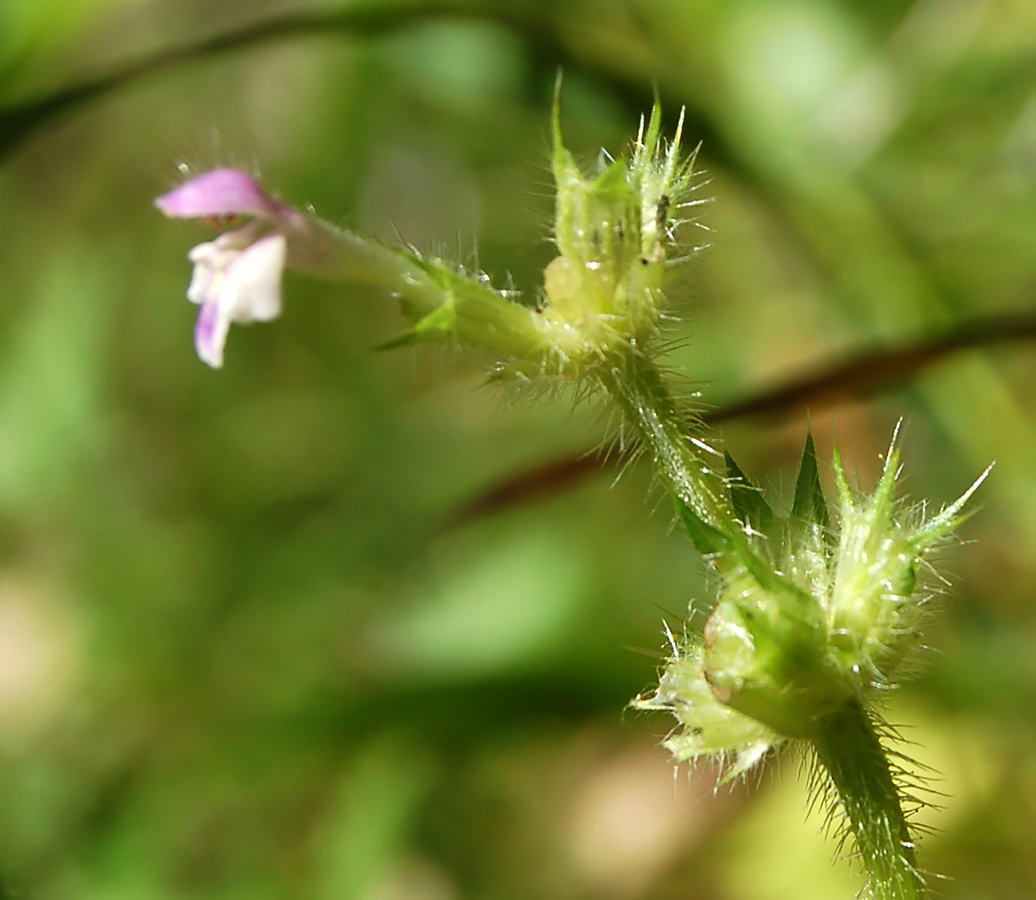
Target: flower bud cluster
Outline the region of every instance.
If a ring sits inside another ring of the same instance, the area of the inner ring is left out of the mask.
[[[554,238],[559,254],[545,269],[542,318],[555,336],[556,351],[568,367],[578,372],[582,366],[608,357],[613,350],[645,345],[656,335],[664,303],[663,290],[675,261],[669,255],[680,223],[675,212],[695,202],[687,199],[693,185],[693,157],[681,158],[682,115],[672,142],[667,145],[661,140],[661,110],[656,103],[646,127],[643,119],[629,159],[613,159],[602,153],[597,173],[586,178],[562,142],[559,103],[555,102],[553,172],[557,190]]]
[[[670,710],[681,727],[665,741],[679,761],[714,756],[726,761],[730,777],[744,772],[770,747],[787,738],[814,738],[851,701],[864,702],[893,684],[911,650],[918,645],[928,595],[918,586],[925,555],[962,520],[961,510],[985,474],[956,502],[930,519],[894,499],[900,454],[894,439],[876,489],[867,497],[851,489],[837,453],[833,465],[837,490],[836,515],[830,516],[821,489],[812,439],[808,439],[789,517],[778,517],[728,456],[730,498],[742,533],[728,536],[684,510],[680,514],[695,544],[705,551],[722,579],[720,595],[701,636],[675,644],[656,691],[633,700],[636,708]]]
[[[681,259],[673,257],[680,211],[701,202],[688,199],[694,184],[693,156],[683,157],[680,145],[682,121],[670,143],[661,138],[661,111],[657,103],[648,121],[642,123],[628,157],[612,158],[602,151],[596,173],[585,175],[563,142],[560,124],[560,100],[556,96],[553,117],[553,173],[557,187],[553,239],[559,253],[545,269],[542,295],[533,303],[514,292],[494,291],[486,277],[474,278],[437,260],[413,256],[427,278],[441,287],[442,295],[430,305],[410,302],[405,290],[401,292],[404,311],[416,324],[391,344],[453,339],[497,354],[496,377],[531,380],[539,377],[581,379],[613,364],[617,355],[643,351],[657,335],[664,308],[663,288]]]

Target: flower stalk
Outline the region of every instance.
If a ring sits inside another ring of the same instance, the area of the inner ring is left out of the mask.
[[[705,523],[723,533],[736,535],[740,530],[724,484],[725,470],[724,457],[693,437],[689,427],[690,414],[684,412],[673,396],[657,367],[641,353],[633,349],[614,355],[595,372],[596,378],[623,415],[625,421],[651,454],[655,470],[664,487],[677,503],[693,511]]]
[[[341,280],[383,288],[403,298],[417,314],[441,308],[444,300],[443,288],[413,254],[396,250],[341,229],[279,201],[267,193],[250,174],[231,169],[216,169],[191,179],[154,201],[167,217],[200,220],[219,228],[235,226],[244,218],[245,223],[193,248],[188,255],[195,268],[186,296],[200,308],[195,334],[196,351],[202,360],[214,368],[222,367],[224,347],[230,324],[275,320],[281,313],[281,277],[287,267],[314,278]]]
[[[916,862],[915,846],[901,800],[902,791],[894,777],[887,752],[883,746],[873,719],[858,701],[851,701],[827,718],[811,743],[816,759],[830,780],[830,786],[847,819],[848,830],[869,878],[867,894],[875,900],[918,900],[926,895],[926,881]]]

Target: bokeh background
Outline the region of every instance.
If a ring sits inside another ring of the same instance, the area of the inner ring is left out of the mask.
[[[673,360],[706,409],[751,396],[807,371],[973,327],[981,318],[1036,310],[1036,5],[1030,0],[518,0],[441,3],[192,0],[0,0],[0,645],[0,875],[7,895],[52,898],[285,898],[313,900],[559,900],[852,898],[860,886],[809,816],[795,758],[772,759],[754,784],[714,792],[710,771],[676,774],[659,743],[670,722],[623,710],[652,681],[663,654],[663,619],[678,629],[689,603],[711,596],[703,568],[657,502],[644,466],[514,487],[519,475],[594,447],[609,427],[595,408],[567,397],[515,398],[482,383],[479,360],[458,350],[370,351],[404,324],[387,296],[288,276],[283,320],[231,334],[225,370],[212,372],[193,357],[186,250],[210,235],[200,224],[164,222],[150,201],[179,180],[178,165],[258,167],[271,189],[344,225],[452,257],[532,292],[551,253],[547,117],[556,70],[563,64],[566,140],[590,164],[600,147],[620,153],[658,88],[671,127],[684,104],[710,204],[686,240],[709,244],[674,290],[684,315]],[[1036,359],[1020,328],[1018,340],[947,355],[887,389],[826,405],[818,393],[808,414],[825,457],[835,436],[863,485],[871,484],[896,421],[904,417],[905,492],[939,505],[958,496],[990,461],[998,462],[974,516],[941,555],[945,615],[931,630],[922,676],[890,697],[888,712],[941,792],[920,854],[945,898],[1033,898],[1036,880]],[[802,411],[734,419],[715,432],[749,472],[785,500],[808,423]],[[45,117],[33,101],[143,60],[272,21],[279,23],[222,52],[196,53]]]

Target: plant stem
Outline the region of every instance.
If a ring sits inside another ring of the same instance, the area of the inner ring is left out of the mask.
[[[871,718],[857,701],[851,701],[827,719],[813,742],[817,759],[827,772],[848,818],[851,834],[869,875],[868,896],[880,900],[917,900],[926,894],[924,881],[916,865],[915,851],[887,755]]]
[[[657,367],[644,355],[634,350],[614,355],[597,373],[599,381],[621,409],[626,419],[654,456],[655,468],[667,490],[709,524],[730,535],[741,534],[744,528],[737,521],[729,501],[725,483],[726,469],[720,457],[720,468],[714,470],[703,455],[704,451],[692,443],[687,421],[678,408]]]

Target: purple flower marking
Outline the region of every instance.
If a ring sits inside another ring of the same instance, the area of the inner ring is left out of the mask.
[[[202,361],[215,368],[222,367],[224,345],[230,324],[268,321],[277,317],[281,310],[281,276],[288,257],[288,236],[299,231],[301,214],[267,195],[250,175],[231,169],[217,169],[194,178],[156,200],[156,206],[168,216],[176,218],[232,219],[241,216],[253,217],[244,227],[222,234],[213,241],[196,245],[188,255],[195,268],[186,296],[201,307],[195,330],[196,350]]]

